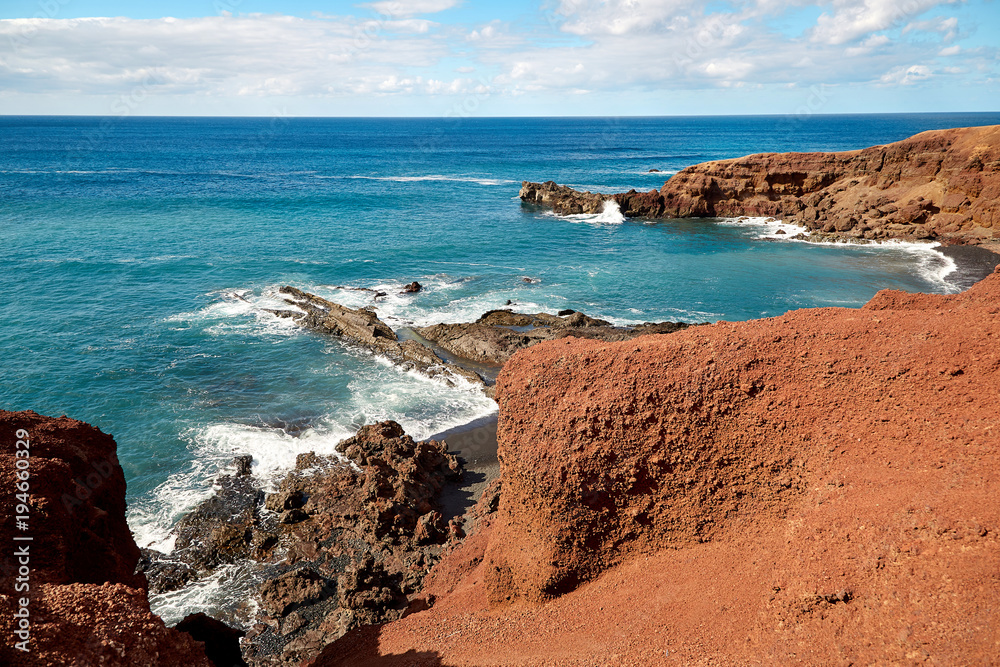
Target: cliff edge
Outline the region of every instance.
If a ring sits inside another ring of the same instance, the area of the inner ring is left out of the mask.
[[[443,559],[429,577],[426,593],[438,596],[434,607],[385,626],[353,632],[328,648],[315,665],[495,665],[834,664],[988,664],[1000,644],[1000,491],[995,473],[1000,463],[1000,414],[996,409],[1000,375],[1000,270],[966,292],[951,297],[882,291],[861,309],[826,308],[794,311],[773,319],[711,325],[616,343],[566,339],[547,342],[514,355],[499,377],[501,485],[499,507],[472,538]]]
[[[93,427],[73,419],[44,417],[33,412],[0,412],[0,493],[4,518],[0,531],[3,552],[0,581],[0,664],[18,666],[106,665],[110,666],[211,667],[203,645],[184,632],[166,627],[161,619],[150,612],[145,578],[134,573],[139,554],[125,519],[125,479],[117,458],[115,440]]]

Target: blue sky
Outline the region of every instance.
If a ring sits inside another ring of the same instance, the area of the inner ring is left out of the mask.
[[[376,0],[370,3],[254,0],[188,0],[156,3],[113,0],[4,0],[0,8],[0,114],[351,116],[786,114],[933,111],[1000,111],[1000,7],[995,0],[745,0],[698,2],[691,0],[513,0],[501,3],[470,0]]]

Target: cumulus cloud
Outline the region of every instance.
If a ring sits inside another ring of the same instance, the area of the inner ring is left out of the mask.
[[[94,95],[118,94],[140,84],[166,94],[243,98],[250,96],[419,96],[501,94],[510,96],[583,94],[588,91],[617,93],[772,86],[785,88],[848,85],[908,86],[930,79],[960,75],[935,63],[937,57],[951,57],[950,64],[991,77],[996,73],[996,49],[966,49],[953,44],[963,32],[955,16],[925,16],[931,7],[946,7],[951,0],[743,0],[731,6],[694,0],[560,0],[529,20],[484,20],[472,25],[448,25],[425,18],[461,4],[459,0],[399,0],[362,5],[377,14],[366,17],[342,16],[226,15],[200,18],[140,20],[121,18],[0,20],[0,69],[0,92]],[[791,10],[812,6],[826,9],[812,25],[798,23],[793,30],[776,28]]]
[[[880,78],[880,83],[885,84],[911,85],[926,80],[932,76],[932,72],[929,67],[922,65],[915,65],[907,67],[898,67],[885,74]]]
[[[941,0],[855,0],[834,0],[834,14],[821,14],[812,33],[812,40],[834,45],[841,44],[864,37],[874,32],[888,29],[917,16],[937,5],[942,4]]]
[[[462,0],[386,0],[363,5],[369,7],[383,16],[396,17],[411,17],[419,15],[437,13],[460,5]]]
[[[448,54],[445,37],[430,30],[415,30],[412,22],[306,19],[277,15],[254,15],[242,17],[140,20],[119,18],[0,20],[0,43],[8,42],[15,47],[0,62],[0,87],[27,92],[52,92],[68,90],[92,94],[115,93],[140,78],[152,76],[158,92],[178,94],[269,95],[356,94],[426,87],[429,79],[413,79],[404,85],[400,63],[412,68],[431,67]]]

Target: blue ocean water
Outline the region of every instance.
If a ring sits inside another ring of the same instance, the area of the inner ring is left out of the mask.
[[[814,306],[859,306],[881,288],[936,292],[955,291],[950,260],[924,246],[844,247],[766,240],[774,228],[755,222],[614,220],[612,216],[557,217],[519,204],[520,180],[551,180],[601,192],[657,188],[673,172],[694,163],[765,151],[847,150],[894,141],[927,129],[1000,123],[1000,114],[923,114],[880,116],[486,119],[377,119],[0,117],[0,286],[6,299],[0,324],[0,407],[81,418],[116,436],[128,483],[129,519],[139,543],[165,549],[171,523],[211,491],[211,479],[238,453],[253,453],[257,473],[270,480],[303,451],[327,451],[363,423],[393,417],[418,439],[495,412],[495,404],[472,389],[450,388],[410,375],[262,311],[281,304],[275,290],[288,283],[354,306],[370,303],[366,293],[337,290],[338,285],[377,287],[391,293],[377,310],[392,326],[467,321],[510,300],[523,312],[571,308],[618,322],[743,320]],[[399,288],[415,279],[427,288],[418,295],[398,296]]]

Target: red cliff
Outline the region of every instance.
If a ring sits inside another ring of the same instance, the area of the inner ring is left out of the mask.
[[[676,173],[660,190],[604,195],[579,193],[553,183],[522,183],[521,198],[526,201],[553,207],[558,213],[597,213],[606,199],[615,199],[623,215],[654,218],[772,216],[821,232],[848,238],[880,239],[891,238],[935,239],[1000,247],[1000,125],[924,132],[899,142],[852,151],[833,153],[769,153],[697,164]]]
[[[804,309],[766,320],[717,324],[617,343],[569,339],[547,342],[513,356],[501,374],[497,389],[502,488],[498,510],[475,537],[446,557],[429,579],[428,593],[439,596],[434,607],[386,626],[354,632],[330,647],[316,665],[542,665],[781,664],[986,664],[995,659],[1000,641],[1000,416],[1000,271],[958,296],[937,296],[881,291],[863,309]]]
[[[201,645],[189,635],[166,627],[160,618],[150,612],[144,576],[134,574],[139,554],[125,519],[125,481],[113,438],[86,424],[72,419],[43,417],[32,412],[0,412],[0,488],[4,520],[0,528],[0,543],[3,549],[0,584],[0,664],[32,666],[90,665],[211,666]],[[26,505],[16,484],[26,482],[30,498]],[[26,638],[27,653],[16,647]],[[21,525],[14,522],[17,516],[27,517]]]

